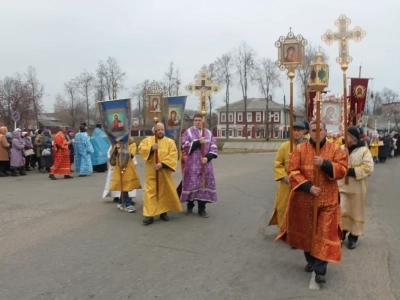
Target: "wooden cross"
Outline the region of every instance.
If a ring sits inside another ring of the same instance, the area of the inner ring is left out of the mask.
[[[341,64],[345,63],[349,63],[353,60],[349,53],[348,41],[352,39],[359,43],[366,34],[367,33],[358,26],[356,26],[353,30],[349,30],[348,27],[351,22],[351,20],[344,15],[341,15],[335,22],[335,24],[338,28],[338,32],[334,32],[331,30],[327,30],[325,34],[321,37],[323,41],[330,45],[335,41],[339,41],[339,56],[336,61]]]
[[[200,112],[205,112],[208,110],[208,106],[207,99],[211,94],[215,94],[219,92],[220,92],[221,88],[220,86],[214,83],[210,80],[209,75],[205,69],[204,69],[200,71],[200,72],[195,83],[189,83],[185,88],[188,92],[193,93],[193,92],[198,96],[200,97],[200,103],[199,108]]]

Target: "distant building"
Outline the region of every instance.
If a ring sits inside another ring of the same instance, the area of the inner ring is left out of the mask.
[[[247,118],[248,129],[247,130],[247,136],[250,138],[265,138],[266,118],[266,98],[249,98],[247,101],[247,114],[245,117],[244,106],[244,100],[240,100],[236,102],[230,103],[228,114],[226,114],[226,105],[217,109],[218,115],[217,136],[222,138],[228,136],[234,138],[246,138],[245,125],[245,118]],[[290,124],[289,107],[271,100],[270,99],[268,105],[269,113],[268,117],[269,127],[269,132],[268,134],[271,139],[281,139],[289,136],[285,133],[289,131]],[[304,117],[299,112],[295,112],[295,121],[301,121]],[[229,124],[229,131],[226,133],[226,127],[227,121]]]

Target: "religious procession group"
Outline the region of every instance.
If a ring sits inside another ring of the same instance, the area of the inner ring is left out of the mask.
[[[22,131],[18,128],[13,132],[8,132],[6,127],[0,127],[0,177],[27,175],[26,171],[30,171],[37,167],[39,172],[44,173],[49,173],[49,178],[53,180],[57,180],[56,175],[64,175],[64,179],[69,179],[74,178],[70,175],[73,171],[70,166],[75,162],[76,171],[80,177],[84,177],[93,172],[93,170],[100,172],[106,171],[106,165],[107,161],[101,162],[101,153],[95,151],[98,143],[103,141],[98,139],[98,135],[105,134],[98,128],[95,129],[91,138],[87,134],[87,128],[84,122],[80,127],[80,132],[74,136],[73,130],[61,127],[59,132],[55,136],[53,141],[50,129],[39,129],[31,133],[27,131]]]
[[[279,149],[275,158],[274,179],[279,182],[275,202],[274,213],[268,225],[278,225],[279,232],[275,240],[281,240],[290,245],[294,249],[300,249],[304,251],[306,263],[305,272],[315,272],[315,281],[320,284],[326,282],[326,276],[328,262],[340,262],[342,254],[342,244],[347,240],[347,249],[355,249],[359,236],[364,236],[365,209],[367,190],[367,179],[372,173],[374,169],[374,161],[365,135],[359,128],[349,125],[347,135],[347,143],[343,137],[338,138],[328,137],[325,124],[321,122],[320,129],[320,155],[316,157],[316,122],[304,122],[295,122],[293,130],[294,145],[290,154],[290,141],[283,143]],[[371,138],[369,145],[374,142]]]
[[[187,202],[186,215],[192,216],[196,201],[198,206],[198,215],[207,219],[206,204],[216,202],[217,198],[214,173],[211,161],[217,157],[217,150],[216,139],[208,129],[202,129],[202,114],[194,114],[193,126],[187,129],[182,138],[182,147],[181,164],[183,179],[177,189],[172,175],[178,168],[178,151],[175,141],[165,136],[165,129],[163,123],[157,123],[154,128],[154,136],[144,138],[137,148],[139,154],[145,163],[145,180],[143,206],[144,225],[149,225],[153,223],[156,216],[160,216],[161,221],[169,221],[168,212],[182,212],[182,202]],[[110,173],[107,180],[103,197],[110,196],[118,201],[118,208],[131,213],[136,210],[131,198],[136,196],[136,190],[142,187],[135,165],[136,143],[131,143],[128,148],[124,143],[117,142],[109,152]],[[202,146],[205,151],[205,157],[202,156]],[[203,138],[202,130],[205,130]]]

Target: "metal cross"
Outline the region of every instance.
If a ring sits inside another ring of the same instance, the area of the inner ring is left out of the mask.
[[[211,94],[215,94],[219,92],[220,92],[221,88],[220,86],[216,84],[211,81],[207,72],[204,68],[200,72],[195,83],[189,83],[185,88],[188,92],[193,93],[193,92],[198,96],[200,97],[200,103],[199,108],[200,112],[205,112],[208,110],[208,106],[207,99]]]
[[[366,32],[357,25],[353,30],[349,30],[348,26],[352,21],[344,15],[341,15],[335,22],[335,24],[338,28],[338,32],[334,32],[331,30],[327,30],[325,34],[321,37],[323,41],[330,45],[335,41],[339,41],[339,57],[335,60],[340,64],[347,64],[351,62],[352,58],[349,53],[348,41],[352,39],[357,42],[360,42],[362,38],[366,35]]]

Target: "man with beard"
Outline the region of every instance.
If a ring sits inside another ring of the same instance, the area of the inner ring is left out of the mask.
[[[348,249],[354,249],[355,247],[359,236],[364,235],[365,209],[367,190],[367,179],[372,173],[374,169],[374,162],[371,153],[360,136],[360,133],[355,126],[350,126],[348,129],[348,149],[344,148],[345,152],[349,153],[348,185],[346,184],[344,179],[339,180],[338,183],[340,194],[342,218],[342,223],[343,233],[342,240],[344,241],[348,232]]]
[[[292,190],[284,217],[284,221],[276,240],[280,239],[293,247],[303,250],[307,263],[305,267],[306,272],[315,272],[315,282],[320,283],[326,283],[325,277],[328,262],[341,262],[341,242],[342,234],[340,227],[339,191],[336,181],[346,176],[348,163],[346,154],[337,144],[326,142],[326,129],[325,124],[321,122],[320,131],[320,155],[316,157],[316,122],[312,121],[310,125],[310,141],[297,146],[290,157],[289,168],[289,182]],[[313,217],[314,205],[317,205],[317,228],[313,228]],[[319,184],[315,185],[315,168],[318,168]],[[312,246],[313,236],[315,234],[315,244]]]
[[[274,177],[275,181],[279,181],[275,201],[275,206],[273,215],[267,226],[276,225],[280,228],[283,223],[283,219],[285,212],[290,193],[290,190],[288,174],[289,163],[290,147],[290,141],[285,141],[279,148],[275,158],[274,165],[275,166]],[[294,122],[293,131],[293,138],[294,142],[293,147],[294,148],[301,143],[308,141],[304,136],[304,134],[306,127],[303,122]]]
[[[154,221],[154,216],[159,215],[161,220],[166,221],[170,221],[167,212],[172,211],[181,212],[182,209],[176,189],[172,173],[176,171],[178,160],[178,153],[175,142],[171,139],[164,136],[164,125],[161,123],[157,123],[154,129],[157,136],[157,144],[154,136],[148,137],[141,142],[139,146],[139,154],[146,163],[145,170],[145,185],[143,207],[143,214],[146,218],[142,221],[144,225],[151,225]],[[157,164],[155,155],[158,155],[158,162]],[[158,174],[158,182],[157,179],[157,172]]]

